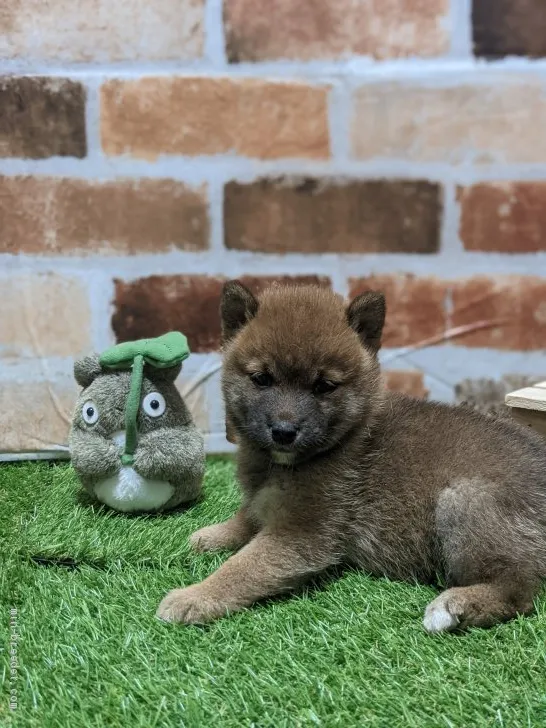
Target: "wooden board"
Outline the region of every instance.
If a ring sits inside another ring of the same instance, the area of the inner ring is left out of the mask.
[[[533,411],[528,409],[518,408],[514,407],[511,411],[513,418],[520,424],[527,427],[530,427],[539,434],[546,438],[546,412]]]
[[[531,387],[527,387],[507,394],[505,398],[505,404],[510,407],[514,408],[530,410],[537,412],[542,412],[546,413],[546,382],[541,382]]]

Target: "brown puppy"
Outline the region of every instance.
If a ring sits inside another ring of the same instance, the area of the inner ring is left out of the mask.
[[[546,572],[546,447],[540,436],[502,419],[489,418],[464,407],[450,407],[383,391],[377,356],[386,308],[382,294],[370,293],[357,297],[347,309],[336,294],[318,287],[273,287],[258,300],[239,283],[226,284],[221,307],[225,352],[223,386],[227,416],[236,431],[239,445],[238,471],[243,493],[242,507],[230,521],[202,529],[191,537],[197,550],[241,549],[202,583],[168,593],[157,611],[162,619],[187,623],[206,622],[251,605],[256,600],[288,590],[328,567],[341,562],[354,564],[373,574],[432,583],[439,574],[449,586],[425,609],[424,626],[431,633],[472,625],[487,626],[532,610],[534,594]]]

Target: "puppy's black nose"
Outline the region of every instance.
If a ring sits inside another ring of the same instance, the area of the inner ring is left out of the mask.
[[[278,421],[271,428],[272,439],[276,444],[283,445],[288,445],[294,442],[297,436],[298,432],[297,426],[290,422],[284,421]]]

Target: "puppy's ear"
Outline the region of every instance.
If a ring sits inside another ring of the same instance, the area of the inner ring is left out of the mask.
[[[95,354],[76,361],[74,362],[74,375],[77,383],[83,388],[87,388],[102,371],[98,355]]]
[[[358,296],[352,301],[347,310],[347,319],[350,326],[358,335],[363,345],[374,353],[379,350],[381,342],[381,336],[385,320],[386,308],[385,298],[383,294],[378,292],[368,291]]]
[[[228,281],[223,288],[220,309],[222,328],[222,341],[226,342],[233,338],[241,328],[247,324],[256,314],[258,310],[258,303],[256,299],[250,291],[238,281]]]

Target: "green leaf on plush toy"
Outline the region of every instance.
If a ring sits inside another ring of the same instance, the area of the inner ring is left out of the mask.
[[[100,363],[104,368],[119,370],[127,370],[132,369],[130,389],[127,400],[125,415],[125,451],[121,458],[124,465],[132,465],[138,439],[137,417],[140,405],[143,371],[145,363],[155,368],[170,368],[182,363],[189,356],[190,352],[186,338],[181,332],[170,332],[156,338],[139,340],[131,342],[123,342],[108,349],[100,356]]]
[[[157,368],[167,368],[175,366],[185,360],[190,353],[186,337],[181,332],[170,332],[156,338],[145,339],[129,342],[120,343],[108,349],[101,355],[100,360],[101,365],[110,369],[130,369],[136,357],[141,355],[147,364]]]

